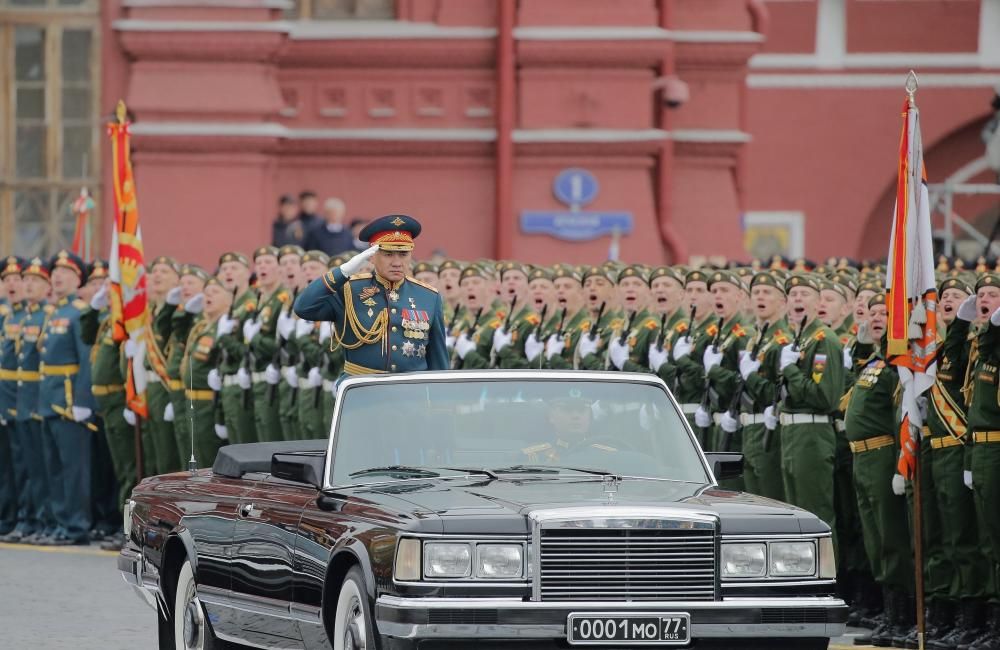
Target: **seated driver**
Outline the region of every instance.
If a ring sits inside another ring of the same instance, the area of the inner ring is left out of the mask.
[[[529,463],[555,463],[568,452],[584,447],[590,447],[607,452],[618,452],[616,448],[605,444],[588,442],[594,435],[592,428],[594,416],[594,400],[587,395],[586,389],[571,385],[558,385],[554,394],[546,399],[546,420],[549,427],[547,440],[521,449]]]

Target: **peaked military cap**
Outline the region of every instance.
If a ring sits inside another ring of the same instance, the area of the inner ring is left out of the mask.
[[[287,255],[295,255],[299,257],[303,257],[305,253],[304,249],[300,246],[292,244],[290,244],[281,247],[278,251],[278,255],[279,259]]]
[[[414,265],[412,270],[414,275],[418,273],[422,273],[427,272],[437,274],[438,270],[436,266],[432,263],[427,261],[421,261]]]
[[[158,265],[165,265],[178,274],[180,273],[181,266],[175,258],[167,256],[158,256],[151,261],[148,268],[151,270]]]
[[[249,268],[250,266],[250,260],[244,253],[232,251],[223,254],[219,259],[219,263],[220,267],[223,263],[230,262],[238,262]]]
[[[976,293],[983,287],[1000,287],[1000,273],[992,272],[988,272],[980,276],[975,286]]]
[[[96,259],[88,265],[88,274],[87,272],[88,279],[97,279],[106,278],[109,272],[107,263],[100,259]]]
[[[207,272],[197,265],[187,264],[182,267],[181,276],[192,276],[206,282],[210,277]]]
[[[414,247],[414,240],[421,234],[422,227],[416,219],[407,215],[399,214],[391,214],[374,220],[364,227],[358,235],[359,239],[373,245],[378,245],[380,249],[394,251],[411,251]]]
[[[814,275],[809,273],[795,273],[788,278],[785,283],[785,287],[786,293],[790,292],[792,288],[802,286],[808,287],[818,292],[822,289],[821,288],[818,278]]]
[[[64,249],[58,252],[51,260],[49,264],[50,273],[57,268],[66,268],[74,272],[80,280],[81,285],[85,282],[87,276],[84,264],[81,258],[75,254]]]
[[[328,255],[324,251],[318,250],[311,250],[304,253],[302,256],[301,262],[304,264],[308,262],[320,262],[323,266],[328,266],[330,259]]]
[[[277,247],[270,245],[266,245],[258,248],[254,251],[252,257],[255,262],[259,257],[266,256],[271,255],[269,256],[279,257],[279,250]]]
[[[50,276],[49,269],[42,259],[38,257],[36,257],[27,262],[22,272],[22,276],[30,276],[28,275],[39,277],[49,282]]]
[[[973,292],[972,286],[962,276],[955,276],[946,278],[939,284],[939,292],[943,294],[944,291],[948,289],[956,289],[970,296]]]
[[[0,278],[4,278],[13,275],[21,275],[24,267],[24,261],[16,256],[12,255],[5,258],[2,270],[0,270]]]

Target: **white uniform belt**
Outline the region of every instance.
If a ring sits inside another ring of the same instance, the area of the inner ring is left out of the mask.
[[[331,380],[323,379],[323,389],[332,393],[335,391],[336,382],[335,380]]]
[[[834,424],[836,432],[846,432],[846,425],[844,420],[839,418],[834,420]]]
[[[712,413],[712,418],[716,426],[721,426],[721,419],[723,414],[721,413]]]
[[[786,426],[792,424],[830,423],[830,416],[823,414],[801,414],[797,413],[793,414],[785,413],[780,414],[780,422],[782,426]]]
[[[281,366],[280,370],[281,370],[282,373],[286,373],[289,368],[293,368],[296,366]]]
[[[225,387],[236,386],[240,385],[235,374],[231,375],[227,375],[223,377],[223,386]]]
[[[259,372],[252,372],[251,377],[252,383],[258,383],[265,382],[265,371]]]
[[[680,405],[681,409],[684,414],[693,414],[697,411],[701,404],[695,403],[685,403]]]
[[[298,378],[298,386],[299,390],[306,390],[310,388],[308,378],[300,376]]]
[[[157,383],[162,383],[162,379],[156,372],[151,369],[147,369],[146,378],[148,384]]]
[[[742,413],[740,416],[740,421],[743,426],[750,425],[762,424],[765,422],[763,413]]]

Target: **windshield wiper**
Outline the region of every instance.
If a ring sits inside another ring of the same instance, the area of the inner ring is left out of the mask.
[[[487,476],[492,479],[499,480],[499,476],[494,471],[484,468],[462,467],[442,467],[439,469],[461,472],[482,474]]]
[[[349,474],[352,478],[365,475],[374,474],[405,474],[423,478],[429,478],[440,477],[439,473],[422,468],[399,465],[386,466],[369,468],[356,471]]]
[[[541,473],[545,474],[556,473],[560,470],[571,471],[601,476],[612,476],[620,478],[620,474],[611,471],[568,466],[550,465],[526,465],[521,464],[508,467],[500,468],[494,468],[492,471],[499,473]]]

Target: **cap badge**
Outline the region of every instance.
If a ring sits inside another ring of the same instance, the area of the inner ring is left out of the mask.
[[[402,218],[397,216],[391,223],[397,227],[398,227],[402,226],[405,222]]]

